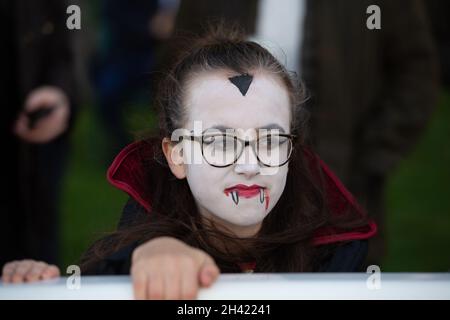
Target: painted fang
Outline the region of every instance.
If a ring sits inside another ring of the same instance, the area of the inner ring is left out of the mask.
[[[238,192],[239,191],[235,190],[231,192],[231,195],[233,200],[236,205],[239,203],[239,197]]]
[[[260,203],[263,203],[264,201],[264,190],[266,189],[260,189]]]
[[[248,186],[242,185],[237,185],[226,189],[225,188],[224,192],[227,197],[230,196],[233,202],[238,206],[240,197],[243,197],[248,199],[256,196],[257,200],[259,195],[259,201],[262,205],[265,201],[265,209],[267,210],[269,203],[269,194],[268,189],[257,185]]]
[[[267,189],[264,189],[265,198],[266,202],[265,208],[267,211],[269,204],[269,193]]]

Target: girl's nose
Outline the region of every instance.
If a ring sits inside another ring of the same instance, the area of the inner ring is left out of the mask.
[[[260,168],[258,164],[236,164],[235,167],[235,171],[237,174],[241,174],[245,176],[248,179],[252,178],[254,176],[259,174],[260,172]]]
[[[247,147],[237,161],[234,169],[237,174],[241,174],[243,175],[248,179],[260,173],[260,167],[256,156],[253,151],[251,147]]]

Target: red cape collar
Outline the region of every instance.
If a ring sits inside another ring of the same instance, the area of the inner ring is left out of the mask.
[[[107,172],[107,180],[114,186],[128,194],[141,205],[150,213],[151,211],[151,204],[149,200],[145,195],[151,194],[149,192],[148,180],[150,181],[150,173],[147,167],[142,164],[154,157],[154,148],[160,146],[156,141],[152,142],[138,141],[127,146],[117,155]],[[362,214],[365,214],[352,195],[335,175],[317,155],[305,149],[304,153],[313,169],[320,165],[324,176],[326,193],[328,196],[328,204],[333,215],[339,215],[346,209],[351,206]],[[377,228],[375,222],[371,221],[367,225],[350,231],[340,232],[332,228],[323,228],[317,231],[313,241],[315,245],[326,244],[354,240],[367,239],[375,235]]]

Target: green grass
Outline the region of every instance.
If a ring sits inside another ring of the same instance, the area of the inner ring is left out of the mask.
[[[107,138],[94,116],[93,110],[88,106],[81,111],[77,120],[77,124],[73,136],[73,143],[62,203],[62,261],[63,267],[77,262],[81,255],[94,240],[98,238],[105,232],[113,231],[120,216],[121,209],[127,197],[124,193],[114,188],[107,182],[106,177],[107,162],[104,148],[102,148]]]
[[[443,95],[438,107],[429,126],[413,153],[404,160],[389,180],[387,191],[387,216],[389,253],[382,266],[382,271],[448,271],[450,267],[450,206],[450,146],[448,142],[450,135],[450,94]],[[76,263],[80,256],[93,241],[104,233],[114,230],[127,196],[108,184],[105,177],[107,167],[104,146],[107,137],[96,120],[91,107],[86,106],[80,113],[73,136],[73,145],[63,193],[62,206],[62,267]],[[137,112],[131,113],[126,120],[132,132],[154,127],[156,121],[154,116],[143,107]]]
[[[123,207],[128,197],[125,193],[110,185],[106,179],[106,171],[113,159],[109,159],[105,147],[108,137],[100,125],[95,112],[92,106],[86,105],[81,111],[77,119],[76,125],[72,138],[72,147],[62,200],[62,226],[61,237],[62,242],[61,263],[62,268],[72,264],[77,263],[83,252],[97,239],[107,233],[115,230],[118,221]],[[150,112],[148,107],[137,104],[129,107],[125,120],[131,138],[155,127],[157,118]]]
[[[442,95],[437,109],[427,130],[412,154],[402,162],[398,169],[390,178],[387,190],[387,218],[389,253],[383,265],[384,270],[395,271],[450,271],[450,263],[450,147],[448,139],[450,138],[450,96],[448,92]]]

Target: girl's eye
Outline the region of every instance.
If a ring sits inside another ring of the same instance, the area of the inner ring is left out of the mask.
[[[235,150],[233,149],[237,146],[236,145],[234,138],[229,136],[220,135],[218,136],[208,136],[204,137],[204,146],[211,147],[217,150],[228,151]]]
[[[222,148],[222,149],[226,148],[227,144],[227,139],[224,137],[215,137],[214,141],[211,143],[213,143],[215,148]]]
[[[213,136],[206,136],[203,138],[203,142],[206,144],[210,144],[214,142],[215,142],[216,138]]]
[[[280,136],[276,135],[271,135],[259,139],[258,143],[260,147],[265,147],[270,148],[279,147],[285,143],[288,139],[285,137]]]
[[[271,136],[267,136],[259,139],[259,144],[262,145],[266,146],[268,145],[272,145],[272,144],[277,142],[278,141],[276,137]]]

